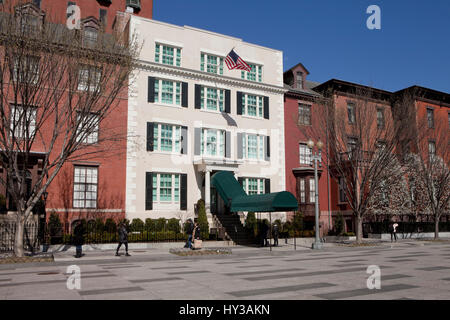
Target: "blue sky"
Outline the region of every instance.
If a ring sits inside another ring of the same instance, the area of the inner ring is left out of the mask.
[[[187,25],[240,38],[248,42],[284,51],[284,69],[286,70],[300,62],[310,71],[309,80],[321,82],[334,78],[363,84],[387,90],[394,91],[413,85],[419,85],[450,93],[450,0],[444,0],[316,0],[230,0],[226,1],[208,0],[154,0],[154,19],[178,25]],[[366,26],[366,20],[370,15],[365,12],[369,5],[378,5],[381,10],[381,30],[369,30]]]

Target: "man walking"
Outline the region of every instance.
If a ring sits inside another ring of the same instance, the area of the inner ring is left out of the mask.
[[[274,246],[278,246],[279,229],[277,224],[274,224],[272,231],[273,236],[274,240]]]
[[[84,226],[82,222],[80,220],[74,229],[74,234],[73,243],[76,247],[76,253],[75,258],[81,258],[82,256],[82,246],[84,242],[84,232],[85,234]]]
[[[128,252],[128,233],[123,222],[120,222],[118,231],[119,237],[119,243],[116,252],[116,256],[120,256],[119,254],[119,250],[122,244],[125,244],[126,256],[130,256]]]

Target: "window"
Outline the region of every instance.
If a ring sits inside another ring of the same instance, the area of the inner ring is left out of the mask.
[[[101,69],[96,67],[90,66],[82,66],[79,71],[78,88],[78,90],[83,91],[88,90],[92,92],[94,92],[99,89],[100,85],[101,75]]]
[[[247,64],[250,66],[251,70],[252,71],[246,72],[248,71],[241,71],[241,78],[246,80],[262,82],[262,66],[251,64]]]
[[[201,53],[200,60],[201,60],[200,69],[201,71],[205,71],[209,73],[218,74],[223,75],[223,64],[224,60],[223,57],[220,57],[204,53]]]
[[[153,173],[153,202],[166,203],[179,203],[180,199],[180,174],[160,173]]]
[[[90,167],[79,166],[75,167],[74,180],[74,187],[73,208],[97,208],[97,199],[98,177],[98,167]]]
[[[35,108],[29,108],[26,110],[21,106],[15,105],[17,106],[11,106],[11,118],[10,128],[13,133],[15,138],[26,138],[33,137],[35,133],[36,125],[36,114],[37,112]]]
[[[155,51],[155,62],[160,63],[167,65],[176,66],[180,67],[181,65],[181,48],[178,48],[170,46],[157,43],[156,42]]]
[[[13,72],[13,81],[17,81],[29,84],[37,84],[39,80],[39,68],[40,58],[33,56],[27,56],[22,59],[14,59]]]
[[[27,36],[36,32],[39,28],[39,22],[40,20],[38,16],[30,14],[25,14],[25,13],[21,15],[21,21],[20,19],[22,33]]]
[[[260,96],[253,95],[247,94],[242,94],[242,115],[244,115],[263,118],[264,116],[264,110],[263,106],[264,102],[264,97]]]
[[[99,120],[99,115],[92,113],[91,114],[85,115],[83,120],[81,115],[78,115],[79,126],[77,136],[77,141],[82,141],[82,143],[89,144],[98,143]],[[84,130],[87,133],[83,133]]]
[[[160,151],[180,153],[181,151],[181,126],[174,125],[168,124],[155,123],[153,128],[154,132],[153,133],[154,151]]]
[[[160,103],[164,104],[181,106],[181,82],[177,82],[159,79],[155,79],[155,103]]]
[[[304,125],[311,125],[311,106],[309,105],[299,103],[298,105],[299,107],[299,124]]]
[[[309,180],[309,197],[310,203],[315,203],[315,194],[316,190],[315,183],[315,179],[311,178]]]
[[[434,128],[434,110],[430,108],[427,108],[427,117],[428,127],[430,128]]]
[[[299,146],[299,152],[300,158],[299,160],[300,164],[307,165],[311,165],[311,149],[304,143],[300,143]]]
[[[355,122],[355,105],[352,103],[348,103],[347,107],[348,119],[348,120],[350,124],[354,124]]]
[[[436,154],[436,148],[435,141],[429,141],[428,143],[428,147],[429,155],[430,159],[434,157]]]
[[[92,27],[84,27],[83,34],[83,44],[88,47],[94,47],[97,45],[98,35],[98,30]]]
[[[347,202],[347,199],[345,189],[345,182],[343,177],[339,177],[338,181],[339,187],[339,202],[342,203]]]
[[[242,182],[244,191],[249,195],[262,194],[266,193],[265,192],[265,179],[259,178],[243,178]]]
[[[201,109],[211,110],[218,111],[224,111],[224,102],[225,90],[205,87],[201,87]]]
[[[384,110],[380,108],[377,108],[377,127],[380,128],[384,128],[385,126]]]
[[[264,160],[264,136],[248,134],[244,134],[243,136],[242,134],[243,156],[245,159]]]
[[[201,138],[201,155],[205,156],[220,157],[225,157],[225,130],[207,129],[202,129]]]
[[[357,138],[349,138],[348,141],[348,150],[349,152],[353,152],[355,149],[356,151],[358,140]]]
[[[297,88],[302,89],[303,89],[303,72],[297,72]]]
[[[306,194],[305,183],[305,179],[300,179],[300,187],[299,185],[300,193],[300,202],[302,203],[306,203]]]

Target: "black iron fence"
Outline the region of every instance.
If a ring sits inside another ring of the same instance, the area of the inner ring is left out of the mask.
[[[398,222],[397,233],[403,233],[407,234],[418,233],[426,233],[435,232],[435,222],[402,222]],[[363,223],[364,236],[369,233],[377,234],[390,233],[389,222],[371,222],[369,223]],[[450,232],[450,222],[439,222],[439,232]]]
[[[16,223],[12,222],[4,222],[0,224],[0,251],[13,251],[15,242],[16,232]],[[39,223],[35,222],[25,223],[24,234],[23,239],[24,249],[28,251],[33,251],[34,249],[39,247],[41,237],[40,236],[40,230]]]

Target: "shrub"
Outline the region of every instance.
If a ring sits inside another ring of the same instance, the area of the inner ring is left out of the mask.
[[[167,227],[168,231],[174,231],[176,233],[180,233],[181,229],[180,224],[180,220],[179,220],[175,218],[170,218],[167,223]]]
[[[160,218],[155,221],[155,230],[158,232],[165,231],[167,222],[165,218]]]
[[[131,223],[130,228],[131,231],[143,231],[144,227],[144,223],[141,219],[137,218],[134,218]]]
[[[98,233],[100,233],[104,231],[105,229],[105,225],[102,219],[101,218],[97,218],[96,220],[95,218],[94,228],[93,232],[94,231]]]
[[[106,232],[115,233],[117,232],[117,226],[115,222],[112,218],[108,218],[105,222],[105,230]]]
[[[293,229],[296,231],[302,231],[304,228],[303,218],[303,214],[302,213],[297,211],[294,216],[293,223],[292,221]]]
[[[58,214],[54,212],[50,215],[48,223],[48,230],[50,237],[61,237],[62,235],[62,225]]]
[[[145,219],[145,227],[146,231],[156,231],[156,220],[150,218],[146,218],[148,219]]]
[[[334,230],[336,235],[338,235],[338,236],[343,234],[345,229],[345,221],[343,216],[342,213],[339,213],[336,218],[334,224]]]
[[[249,233],[256,237],[257,233],[257,220],[254,212],[248,212],[247,216],[245,220],[245,227]]]
[[[355,233],[351,232],[345,232],[341,235],[350,237],[352,236],[355,236]]]
[[[197,203],[198,213],[198,222],[201,232],[201,238],[204,239],[209,239],[209,226],[206,213],[205,204],[203,199],[199,199]]]

